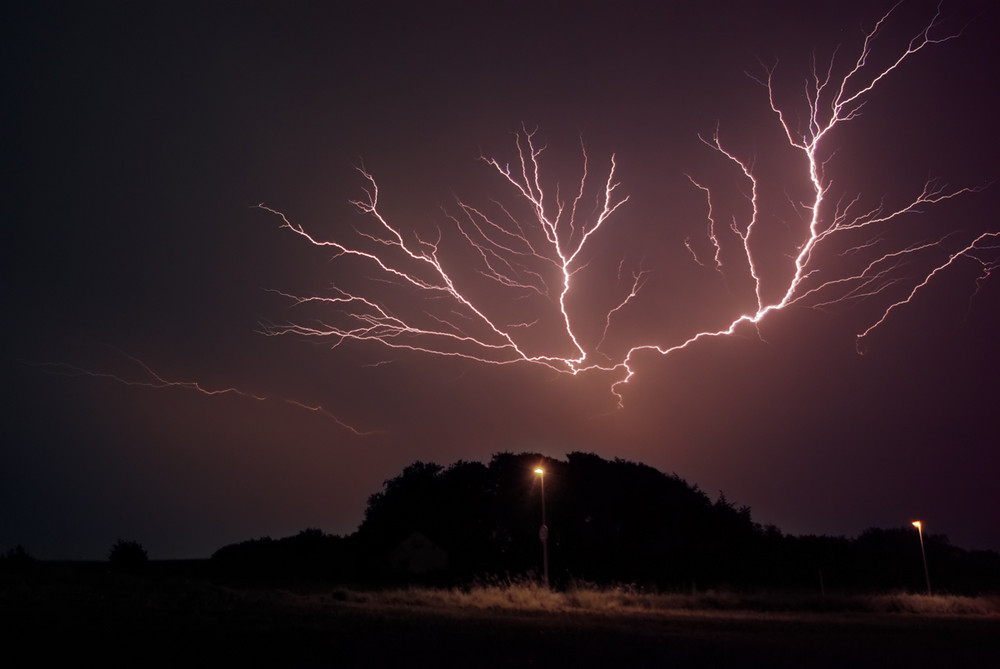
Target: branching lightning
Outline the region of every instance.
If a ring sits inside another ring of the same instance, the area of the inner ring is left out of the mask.
[[[372,230],[358,230],[357,245],[319,239],[274,209],[260,205],[313,245],[332,248],[336,255],[360,258],[376,272],[376,279],[411,289],[422,298],[422,313],[397,316],[383,297],[335,288],[329,296],[287,296],[296,304],[319,303],[331,308],[328,318],[314,325],[295,323],[265,326],[267,335],[294,334],[331,339],[335,346],[346,340],[373,341],[388,347],[465,358],[488,364],[533,363],[570,375],[597,369],[617,376],[610,387],[621,403],[620,389],[635,373],[636,353],[653,350],[665,356],[706,338],[731,335],[743,324],[757,325],[765,316],[793,304],[812,307],[880,297],[902,282],[910,285],[901,298],[891,298],[878,317],[857,334],[860,353],[862,341],[939,275],[962,258],[978,263],[981,272],[976,288],[998,267],[999,232],[980,233],[915,280],[898,271],[907,257],[928,250],[943,250],[947,237],[885,250],[882,232],[926,207],[978,189],[948,188],[931,179],[904,205],[863,210],[860,195],[828,203],[832,181],[826,172],[831,134],[857,117],[877,86],[919,51],[955,38],[957,34],[936,35],[941,20],[939,11],[885,67],[871,65],[873,45],[899,5],[895,5],[865,35],[859,55],[842,76],[835,76],[835,57],[822,69],[815,61],[804,91],[805,122],[796,124],[794,111],[778,103],[774,84],[776,67],[764,67],[764,76],[753,78],[766,89],[770,106],[790,146],[802,154],[812,192],[798,228],[799,242],[791,257],[790,278],[779,292],[764,287],[755,236],[763,222],[757,193],[761,183],[752,163],[727,150],[716,133],[703,142],[740,170],[748,185],[749,219],[730,223],[756,296],[754,307],[713,330],[701,331],[675,344],[637,344],[615,361],[599,350],[620,311],[627,309],[646,281],[647,270],[633,273],[631,288],[606,309],[601,339],[590,346],[580,334],[580,315],[569,306],[576,273],[584,269],[584,249],[597,244],[610,219],[629,199],[618,194],[614,155],[600,180],[593,177],[586,148],[582,150],[583,173],[569,198],[543,179],[541,158],[545,148],[527,128],[515,134],[517,159],[512,167],[488,156],[481,159],[508,184],[523,215],[495,201],[489,210],[458,200],[456,213],[446,216],[453,229],[439,231],[434,240],[407,234],[380,212],[376,181],[370,172],[359,170],[368,185],[365,198],[352,203],[372,221]],[[448,234],[463,242],[478,262],[475,272],[505,291],[508,299],[524,301],[534,307],[523,320],[503,321],[491,311],[467,277],[468,267],[453,267],[445,260],[444,239]],[[706,194],[707,236],[715,252],[709,264],[721,274],[725,227],[715,220],[710,189],[689,176],[692,185]],[[542,325],[560,328],[560,350],[532,345],[531,330]],[[857,256],[872,255],[859,272],[837,275],[828,257]],[[869,239],[839,252],[831,241],[861,232]],[[688,240],[685,244],[697,264],[707,267]],[[545,308],[554,310],[556,318],[543,318]]]
[[[379,211],[377,184],[371,173],[358,169],[368,184],[364,199],[351,202],[374,222],[373,230],[357,231],[358,241],[366,243],[367,248],[318,239],[274,209],[258,206],[282,218],[283,226],[306,239],[312,245],[332,248],[337,256],[355,256],[378,272],[378,280],[420,292],[426,305],[422,313],[406,319],[395,314],[385,301],[333,287],[333,295],[304,297],[283,294],[297,305],[322,304],[332,308],[329,319],[316,326],[297,323],[264,325],[268,335],[294,334],[332,339],[336,345],[345,340],[374,340],[388,347],[470,358],[484,363],[499,364],[530,362],[573,374],[597,367],[593,352],[582,345],[567,300],[576,273],[585,267],[580,255],[613,214],[629,198],[617,195],[614,156],[598,189],[592,189],[587,151],[582,147],[583,173],[571,199],[564,199],[558,190],[551,196],[544,187],[540,159],[545,147],[537,143],[534,132],[525,131],[515,134],[518,161],[513,167],[491,158],[481,158],[514,189],[532,220],[524,225],[508,207],[496,201],[491,211],[458,201],[458,212],[447,217],[455,235],[478,260],[477,275],[519,299],[531,298],[554,307],[567,351],[552,352],[532,349],[530,331],[540,324],[538,318],[503,323],[475,298],[444,260],[443,230],[431,241],[414,234],[411,240]],[[628,296],[607,313],[607,319],[626,305]],[[644,274],[635,274],[632,295],[639,289]],[[591,196],[594,206],[584,213]]]
[[[31,363],[47,373],[64,376],[95,378],[109,380],[128,386],[158,389],[180,389],[194,391],[203,395],[214,396],[232,395],[260,402],[283,402],[322,415],[331,420],[341,428],[358,436],[375,435],[377,431],[363,431],[345,422],[322,406],[313,406],[291,399],[283,399],[267,395],[253,393],[233,387],[213,389],[204,387],[201,383],[190,381],[173,381],[165,378],[141,360],[123,351],[117,350],[119,354],[139,369],[137,374],[128,376],[107,372],[96,372],[68,363]]]
[[[350,341],[376,344],[389,349],[462,358],[490,365],[526,363],[574,376],[587,372],[609,379],[611,393],[623,404],[623,387],[635,376],[642,353],[668,355],[707,339],[731,336],[744,326],[756,329],[765,317],[792,305],[821,309],[863,301],[874,305],[872,318],[856,331],[859,354],[867,337],[913,301],[920,292],[961,261],[977,270],[973,295],[1000,265],[1000,232],[964,233],[958,230],[892,247],[893,231],[932,205],[980,190],[928,180],[901,204],[869,206],[861,194],[834,194],[828,169],[836,152],[832,143],[840,128],[856,120],[879,85],[920,52],[958,37],[958,33],[941,34],[940,10],[894,55],[877,66],[873,50],[900,4],[895,5],[864,36],[857,58],[844,64],[834,54],[823,67],[814,59],[798,105],[782,104],[776,86],[777,66],[762,66],[762,74],[750,77],[762,86],[788,152],[799,160],[805,202],[790,201],[796,218],[781,221],[795,238],[782,256],[765,254],[768,228],[778,216],[764,216],[762,196],[769,178],[753,161],[726,147],[718,129],[701,141],[733,171],[746,201],[746,213],[724,220],[716,187],[688,174],[691,187],[704,196],[706,255],[696,250],[703,243],[689,238],[683,242],[693,263],[722,277],[724,287],[752,288],[754,300],[722,318],[717,326],[665,342],[628,340],[627,313],[644,308],[638,299],[656,268],[644,257],[638,265],[616,258],[615,295],[589,295],[583,276],[613,265],[596,261],[630,199],[620,190],[613,153],[600,170],[593,167],[586,146],[580,141],[581,167],[566,190],[543,168],[546,146],[527,126],[515,133],[512,163],[483,155],[481,160],[507,191],[507,197],[477,204],[459,198],[433,231],[397,223],[381,204],[379,188],[373,173],[359,167],[364,195],[351,203],[365,218],[349,240],[322,238],[270,206],[258,205],[310,246],[331,251],[334,259],[350,266],[342,281],[321,293],[303,295],[273,290],[292,305],[293,320],[263,323],[260,331],[267,336],[295,335],[330,342],[333,348]],[[67,364],[44,365],[52,373],[103,378],[134,386],[189,389],[206,395],[234,394],[256,401],[280,401],[324,415],[355,435],[368,434],[342,421],[323,407],[229,388],[210,390],[195,382],[169,381],[140,360],[127,356],[141,371],[134,377],[92,372]],[[936,256],[938,260],[915,272],[913,260]],[[616,351],[606,345],[613,332],[615,343]]]
[[[939,35],[940,11],[885,66],[873,66],[872,48],[899,5],[895,5],[866,33],[856,60],[839,70],[836,55],[822,68],[815,61],[804,89],[804,111],[780,105],[775,87],[776,67],[764,67],[763,76],[753,78],[767,90],[769,105],[791,149],[802,155],[812,196],[798,208],[802,219],[793,225],[799,242],[788,258],[787,281],[777,290],[764,285],[756,235],[765,223],[758,198],[761,181],[752,162],[725,148],[717,132],[702,141],[738,170],[748,187],[749,218],[729,224],[756,297],[753,307],[724,321],[718,329],[698,332],[677,344],[635,344],[615,361],[600,349],[620,312],[629,308],[646,281],[648,270],[633,272],[631,286],[604,310],[602,336],[592,343],[584,335],[584,315],[572,308],[576,274],[586,269],[585,254],[611,232],[609,220],[629,199],[619,193],[614,155],[599,177],[593,173],[586,148],[582,146],[582,175],[568,197],[552,184],[541,168],[545,146],[526,127],[515,134],[516,159],[512,165],[482,156],[513,195],[513,203],[477,207],[459,199],[456,210],[446,216],[449,226],[430,238],[407,232],[382,213],[375,177],[359,168],[366,185],[365,197],[352,203],[367,217],[372,227],[357,231],[354,243],[319,239],[275,210],[260,204],[311,245],[333,249],[335,256],[359,259],[374,275],[374,286],[390,283],[405,294],[400,303],[416,298],[422,309],[398,312],[383,291],[333,288],[329,295],[287,296],[296,305],[321,305],[329,310],[317,321],[265,325],[266,335],[292,334],[330,339],[335,346],[347,340],[375,342],[390,348],[461,357],[488,364],[533,363],[573,376],[590,370],[612,374],[611,391],[622,401],[621,389],[636,372],[636,355],[649,350],[665,356],[707,338],[730,335],[743,325],[755,326],[768,314],[793,305],[820,307],[857,300],[884,300],[877,317],[857,334],[859,353],[864,339],[947,269],[963,258],[979,265],[978,287],[999,265],[1000,232],[983,233],[946,252],[948,236],[887,250],[884,231],[935,204],[979,189],[949,188],[930,179],[906,204],[865,208],[860,195],[830,201],[832,180],[826,172],[835,131],[857,118],[877,86],[921,50],[954,39],[958,34]],[[690,183],[705,194],[707,208],[707,237],[715,253],[710,261],[700,259],[688,239],[685,245],[696,263],[723,273],[722,249],[728,242],[727,227],[715,219],[712,190],[689,175]],[[484,298],[483,279],[503,294],[507,304],[524,304],[527,317],[513,320],[492,308],[493,301]],[[901,270],[908,257],[927,251],[945,252],[947,257],[914,279]],[[860,271],[838,274],[830,258],[862,258]],[[542,344],[532,333],[541,327],[559,331],[558,341],[549,335]],[[893,298],[891,289],[903,284],[903,296]],[[454,252],[456,241],[464,247],[465,255]],[[859,233],[868,239],[854,244]]]

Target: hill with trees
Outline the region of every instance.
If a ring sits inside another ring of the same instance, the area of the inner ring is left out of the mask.
[[[558,587],[574,582],[627,583],[658,588],[683,589],[764,587],[817,592],[853,592],[898,589],[921,591],[925,585],[918,533],[911,527],[867,530],[856,538],[784,535],[778,528],[753,522],[750,507],[733,505],[721,492],[714,501],[695,485],[642,464],[574,451],[562,461],[531,453],[498,453],[487,463],[460,461],[448,466],[415,461],[369,498],[364,518],[356,532],[348,537],[331,536],[314,529],[283,539],[263,538],[223,547],[213,555],[213,562],[226,573],[258,577],[304,578],[376,583],[424,582],[454,585],[480,579],[539,578],[542,571],[542,477],[535,470],[544,470],[544,497],[551,582]],[[969,594],[1000,591],[1000,555],[991,551],[968,551],[952,546],[943,535],[924,535],[934,589]]]

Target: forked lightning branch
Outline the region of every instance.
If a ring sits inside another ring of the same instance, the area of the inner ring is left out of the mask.
[[[352,203],[367,216],[368,227],[356,230],[353,241],[324,239],[262,204],[311,245],[333,251],[335,257],[356,257],[372,274],[369,291],[336,287],[323,294],[284,295],[296,304],[325,308],[323,318],[265,325],[266,334],[328,338],[335,346],[346,340],[364,341],[392,349],[466,358],[485,364],[529,363],[572,375],[596,371],[612,374],[611,389],[621,403],[621,388],[636,372],[636,354],[647,350],[667,355],[706,338],[728,336],[744,325],[755,326],[770,313],[792,306],[821,307],[860,299],[878,303],[877,317],[857,332],[858,345],[942,273],[959,261],[974,263],[984,281],[1000,262],[1000,232],[984,232],[962,241],[957,248],[944,246],[950,234],[886,249],[884,240],[900,236],[885,234],[935,204],[977,190],[969,187],[950,188],[932,180],[917,185],[902,205],[866,207],[860,194],[841,194],[831,202],[833,179],[826,170],[841,128],[855,120],[880,85],[917,54],[959,36],[942,32],[938,13],[891,58],[874,65],[873,49],[892,22],[897,4],[866,33],[856,57],[845,64],[834,56],[821,66],[815,62],[801,95],[801,109],[781,105],[776,94],[777,67],[765,68],[758,80],[789,147],[800,154],[811,193],[793,227],[798,237],[794,252],[783,257],[788,266],[773,272],[774,254],[761,254],[760,232],[775,217],[765,217],[758,196],[764,177],[756,173],[752,159],[728,150],[717,133],[703,141],[746,180],[747,217],[724,223],[713,219],[713,190],[689,177],[694,188],[704,191],[714,263],[720,268],[724,245],[737,249],[746,281],[754,285],[755,302],[721,320],[718,328],[696,332],[677,342],[634,343],[616,361],[598,348],[646,284],[647,269],[637,273],[599,318],[604,336],[593,342],[580,332],[593,330],[593,312],[575,311],[578,272],[587,270],[584,251],[600,252],[602,237],[615,235],[615,223],[628,199],[615,176],[614,155],[596,174],[585,146],[581,150],[582,174],[569,191],[551,187],[557,180],[545,172],[545,144],[527,127],[515,134],[513,161],[482,157],[505,191],[487,206],[461,200],[433,236],[422,235],[390,219],[380,209],[378,184],[372,173],[360,169],[366,196]],[[468,278],[470,272],[507,296],[506,303],[526,305],[518,318],[498,314],[493,302],[479,298]],[[418,295],[424,308],[402,314],[393,307],[392,288]],[[920,275],[909,274],[908,256],[939,250],[939,260]],[[466,246],[465,263],[451,266],[441,248],[445,240]],[[533,343],[532,328],[558,328],[543,348]],[[781,291],[763,289],[761,276],[789,276]],[[838,273],[836,259],[852,255],[855,271]],[[865,242],[844,244],[863,235]]]

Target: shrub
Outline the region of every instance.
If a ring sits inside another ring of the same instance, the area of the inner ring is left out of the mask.
[[[148,554],[142,544],[136,541],[126,541],[119,538],[116,543],[112,546],[109,555],[109,561],[112,566],[118,569],[127,570],[132,570],[140,568],[148,562]]]
[[[36,562],[35,558],[26,551],[20,544],[14,548],[10,549],[0,557],[0,567],[14,571],[27,569]]]

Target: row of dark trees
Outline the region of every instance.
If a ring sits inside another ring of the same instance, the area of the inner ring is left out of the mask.
[[[544,469],[551,580],[557,586],[576,581],[635,584],[662,588],[765,587],[821,592],[846,592],[897,589],[924,590],[924,575],[918,535],[912,528],[871,529],[856,538],[783,535],[777,528],[753,523],[749,507],[736,507],[721,494],[715,501],[677,476],[665,474],[645,465],[583,453],[570,453],[564,462],[529,453],[500,453],[487,464],[460,461],[446,468],[432,463],[415,462],[370,497],[363,522],[353,536],[335,537],[314,529],[283,539],[263,538],[223,547],[212,558],[223,573],[253,577],[307,578],[359,582],[426,581],[455,584],[479,578],[539,576],[542,553],[540,539],[542,492],[536,468]],[[946,537],[931,535],[924,538],[934,587],[942,591],[970,593],[1000,590],[1000,554],[988,551],[969,552],[950,545]]]

